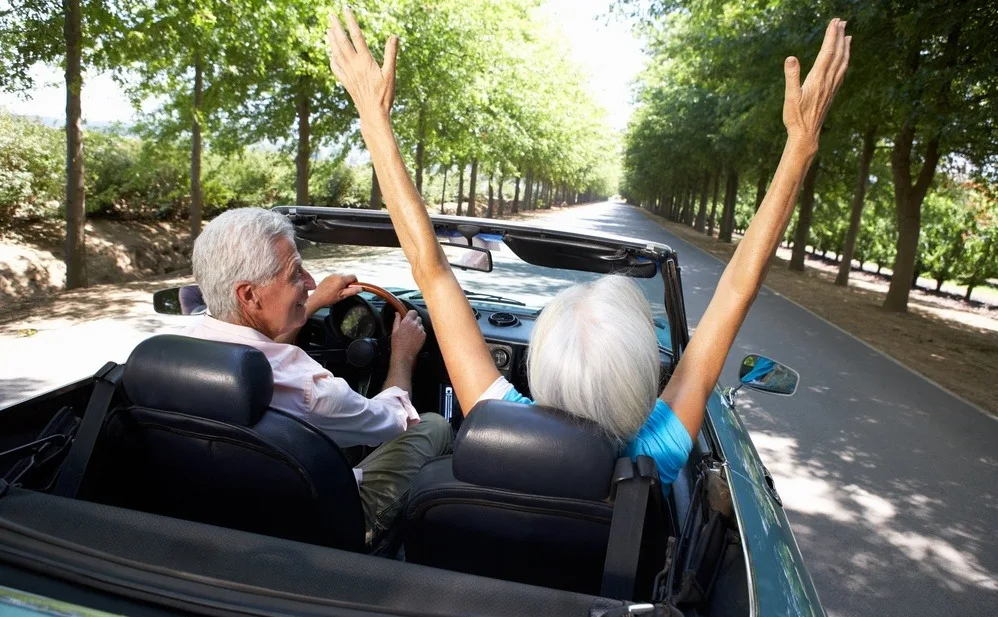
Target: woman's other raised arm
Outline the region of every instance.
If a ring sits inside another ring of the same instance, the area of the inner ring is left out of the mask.
[[[720,278],[717,288],[674,374],[660,396],[673,410],[694,439],[700,431],[707,400],[719,377],[727,354],[764,280],[771,259],[788,225],[804,177],[817,151],[820,130],[829,107],[843,80],[848,63],[851,37],[845,36],[845,22],[834,18],[828,26],[820,53],[802,86],[800,80],[800,63],[795,57],[787,58],[784,65],[786,84],[783,118],[789,135],[772,183],[758,211]]]
[[[349,36],[335,16],[330,17],[327,42],[332,72],[345,87],[358,109],[362,135],[369,151],[381,189],[402,248],[410,264],[415,281],[422,293],[433,321],[433,328],[451,381],[463,410],[467,413],[481,395],[499,376],[471,307],[440,246],[425,205],[415,187],[401,157],[390,122],[390,114],[395,92],[395,68],[399,39],[393,35],[386,44],[383,65],[379,66],[371,54],[354,15],[347,9],[344,16]]]

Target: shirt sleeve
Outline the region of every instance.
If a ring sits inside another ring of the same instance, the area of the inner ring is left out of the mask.
[[[668,493],[668,488],[675,480],[688,458],[693,444],[689,433],[675,414],[665,402],[659,399],[656,403],[654,410],[631,443],[626,453],[633,458],[641,455],[649,456],[655,461],[663,490]]]
[[[511,383],[504,377],[501,374],[482,394],[475,403],[485,400],[499,400],[527,404],[533,404],[533,401],[519,393]]]
[[[332,436],[340,447],[349,447],[355,445],[376,445],[390,440],[407,430],[410,419],[418,422],[419,416],[411,402],[408,393],[398,387],[390,387],[369,399],[352,390],[345,380],[327,373],[314,376],[309,401],[309,423]]]

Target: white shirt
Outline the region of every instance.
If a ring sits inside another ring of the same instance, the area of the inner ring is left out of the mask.
[[[419,417],[406,392],[398,387],[390,387],[369,399],[352,390],[345,380],[334,376],[298,346],[276,342],[254,329],[221,321],[206,315],[185,329],[184,335],[203,339],[249,345],[262,351],[271,365],[274,382],[274,390],[271,407],[295,416],[324,432],[341,447],[360,445],[375,445],[391,440],[406,430],[409,420],[418,421]],[[361,478],[360,469],[354,469],[359,484]]]

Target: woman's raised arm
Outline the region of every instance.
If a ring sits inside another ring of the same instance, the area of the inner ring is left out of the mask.
[[[433,328],[451,381],[463,410],[468,413],[481,395],[499,376],[469,302],[447,261],[437,239],[425,205],[415,187],[401,157],[390,122],[390,113],[394,97],[396,60],[399,38],[392,36],[386,44],[383,66],[379,66],[371,54],[354,15],[347,8],[345,16],[349,37],[335,16],[331,16],[327,38],[332,72],[348,91],[358,110],[363,138],[368,148],[389,213],[417,285],[422,293],[433,321]]]
[[[727,354],[764,280],[770,261],[787,227],[804,177],[818,149],[819,132],[829,107],[842,82],[848,63],[851,38],[844,35],[846,22],[834,18],[828,26],[820,53],[802,87],[799,61],[792,56],[785,61],[786,86],[783,117],[788,133],[788,139],[773,180],[758,211],[719,280],[718,286],[674,374],[660,396],[673,410],[694,439],[700,431],[707,400],[719,377]]]

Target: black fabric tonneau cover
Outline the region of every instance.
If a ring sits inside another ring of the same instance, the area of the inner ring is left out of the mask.
[[[306,614],[477,615],[490,616],[555,615],[596,616],[622,604],[618,602],[584,595],[473,576],[96,504],[11,488],[0,500],[0,580],[38,580],[36,574],[84,585],[76,597],[58,597],[65,601],[88,602],[92,608],[121,612],[121,597],[140,598],[183,611]],[[94,586],[113,595],[93,596]],[[46,596],[46,589],[21,589]],[[94,598],[103,598],[104,606],[94,605]],[[68,587],[50,584],[48,590]]]

